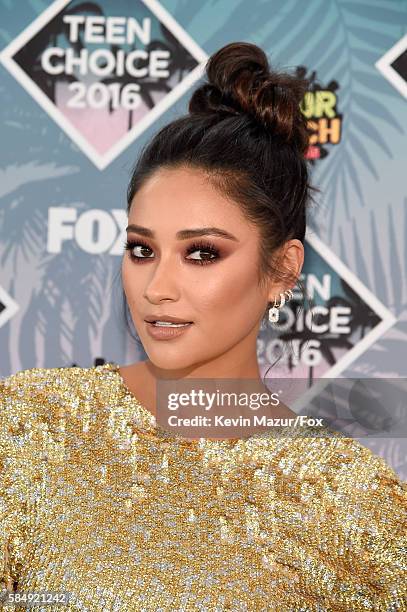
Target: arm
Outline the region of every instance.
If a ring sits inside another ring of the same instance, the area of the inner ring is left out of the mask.
[[[35,428],[31,428],[33,416],[28,398],[30,394],[24,388],[24,384],[19,383],[12,377],[0,380],[0,592],[16,590],[21,569],[25,564],[29,552],[28,541],[33,524],[38,489],[41,478],[41,456],[38,462],[33,461],[37,450]]]
[[[258,485],[267,493],[259,510],[261,530],[265,534],[264,549],[273,562],[273,570],[280,581],[287,575],[287,581],[278,587],[283,589],[277,596],[288,605],[299,604],[303,606],[317,602],[330,609],[345,612],[362,609],[387,612],[407,609],[407,583],[406,578],[407,548],[407,487],[381,457],[374,455],[371,450],[351,438],[331,436],[325,438],[297,439],[280,448],[267,466],[268,477]],[[273,583],[273,594],[277,590]]]
[[[373,610],[407,610],[407,484],[402,482],[391,467],[380,457],[375,455],[367,448],[352,440],[339,442],[349,454],[348,463],[343,466],[338,477],[338,492],[342,497],[344,509],[341,516],[343,529],[349,538],[353,552],[355,578],[361,586],[360,590],[373,605]]]

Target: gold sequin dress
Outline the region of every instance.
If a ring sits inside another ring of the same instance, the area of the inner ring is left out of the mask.
[[[159,428],[152,414],[128,391],[115,362],[94,367],[36,368],[22,371],[0,380],[0,591],[4,597],[14,590],[21,594],[69,593],[68,605],[33,606],[33,610],[132,611],[328,611],[341,612],[374,610],[390,612],[407,609],[406,568],[407,487],[384,460],[356,441],[340,436],[298,434],[276,436],[263,432],[246,439],[222,440],[188,440]],[[5,610],[28,609],[3,605]]]

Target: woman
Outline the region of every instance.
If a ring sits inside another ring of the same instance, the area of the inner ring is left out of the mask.
[[[260,324],[271,313],[271,320],[298,280],[303,263],[306,214],[311,192],[304,155],[307,145],[306,125],[298,106],[307,84],[291,75],[272,71],[262,50],[248,43],[233,43],[216,52],[207,63],[208,82],[194,90],[187,115],[164,127],[145,148],[133,172],[128,192],[128,235],[122,269],[123,286],[131,316],[149,359],[120,368],[115,362],[91,368],[33,368],[5,378],[0,385],[1,577],[4,594],[54,592],[50,610],[69,593],[68,610],[279,610],[406,610],[405,565],[407,487],[384,461],[359,443],[326,430],[287,427],[285,435],[263,434],[238,437],[184,436],[157,425],[157,383],[224,379],[261,381],[255,351]],[[293,414],[286,406],[268,408],[269,416]]]

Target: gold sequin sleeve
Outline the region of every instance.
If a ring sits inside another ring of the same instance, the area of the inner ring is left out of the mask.
[[[354,578],[355,595],[350,601],[356,601],[367,608],[373,604],[373,610],[407,610],[407,484],[401,480],[383,458],[375,455],[366,447],[351,439],[338,440],[338,448],[335,454],[335,459],[345,461],[341,477],[334,480],[338,500],[336,505],[337,519],[340,524],[335,541],[335,552],[339,563],[350,561],[349,571]],[[346,581],[340,590],[340,597],[346,595]],[[349,552],[349,542],[352,547]]]
[[[18,589],[18,581],[21,570],[26,566],[30,553],[29,539],[34,526],[37,501],[40,495],[41,485],[40,447],[37,428],[34,424],[35,418],[29,398],[26,393],[24,386],[18,385],[18,378],[11,377],[0,380],[0,592],[5,590],[12,591]]]
[[[335,476],[330,480],[329,466],[325,473],[326,477],[323,482],[326,492],[326,510],[329,514],[330,495],[329,490],[335,491],[335,503],[332,509],[336,516],[337,527],[331,548],[338,570],[343,572],[344,580],[338,582],[336,602],[346,601],[350,609],[357,606],[362,608],[387,611],[392,610],[407,610],[407,484],[401,481],[392,468],[380,457],[373,454],[371,450],[354,440],[337,438],[330,464],[334,466]]]

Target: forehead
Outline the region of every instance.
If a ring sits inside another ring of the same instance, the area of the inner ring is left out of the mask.
[[[228,199],[217,190],[208,179],[208,175],[199,169],[180,168],[176,169],[161,169],[146,181],[133,199],[128,221],[151,227],[165,224],[166,229],[173,228],[175,230],[202,226],[214,225],[243,234],[251,234],[255,233],[254,227],[250,226],[238,204]]]

